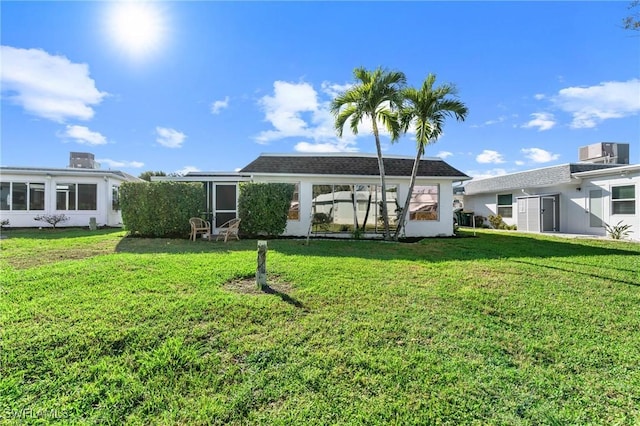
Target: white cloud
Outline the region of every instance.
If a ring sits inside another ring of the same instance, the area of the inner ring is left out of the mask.
[[[506,170],[501,168],[495,168],[488,170],[471,170],[464,172],[469,176],[470,176],[475,180],[504,175],[508,174]]]
[[[211,113],[215,115],[219,114],[222,110],[227,108],[229,105],[229,97],[227,96],[222,100],[217,100],[212,103],[211,108]]]
[[[534,97],[536,100],[541,100],[546,98],[547,97],[543,94],[535,94]]]
[[[599,85],[587,87],[571,87],[560,90],[553,100],[554,104],[564,111],[572,114],[573,118],[571,128],[591,128],[595,127],[604,120],[615,118],[621,118],[636,115],[640,110],[640,79],[632,79],[624,82],[613,81],[600,83]]]
[[[111,168],[141,168],[144,166],[144,162],[134,161],[119,161],[106,158],[104,159],[97,159],[96,161],[102,165],[106,165]]]
[[[538,148],[525,148],[520,150],[525,156],[527,158],[536,163],[545,163],[557,160],[561,156],[558,154],[553,154],[545,150]]]
[[[0,54],[2,58],[1,77],[2,91],[8,99],[24,108],[28,113],[57,122],[64,122],[68,119],[90,120],[94,114],[93,106],[99,104],[108,93],[98,91],[95,85],[95,81],[89,77],[89,68],[87,64],[73,63],[64,56],[55,56],[39,49],[23,49],[6,46],[1,46]]]
[[[325,81],[321,84],[321,90],[332,98],[334,98],[354,86],[350,83],[339,85],[341,84],[332,83]]]
[[[494,120],[489,120],[484,122],[483,125],[487,126],[501,123],[505,121],[506,121],[507,117],[505,116],[501,116]]]
[[[556,123],[554,115],[550,113],[541,112],[539,113],[533,113],[530,115],[534,118],[522,126],[524,128],[538,128],[538,131],[543,131],[548,130],[554,127]]]
[[[436,156],[437,157],[444,159],[449,158],[447,157],[453,156],[453,153],[448,151],[441,151],[437,153]]]
[[[520,160],[516,160],[514,163],[518,166],[521,166],[525,164],[525,162]]]
[[[265,114],[265,120],[272,125],[273,129],[262,131],[254,138],[257,143],[264,144],[288,138],[303,138],[311,141],[298,142],[295,149],[302,152],[347,152],[356,150],[354,146],[356,137],[346,130],[342,138],[337,137],[334,127],[334,118],[330,111],[330,99],[321,99],[318,93],[311,84],[305,82],[295,83],[276,81],[274,85],[274,94],[262,97],[258,102]],[[324,93],[340,90],[343,86],[333,85],[326,82],[321,85]]]
[[[487,126],[489,126],[505,122],[508,118],[507,116],[503,115],[496,119],[488,120],[479,125],[477,124],[472,125],[469,127],[475,128],[479,128]]]
[[[183,176],[190,172],[197,172],[201,171],[200,169],[194,166],[186,166],[179,170],[176,170],[175,173],[180,175]]]
[[[186,138],[185,134],[174,129],[160,127],[156,127],[157,137],[156,142],[161,145],[170,148],[180,148]]]
[[[259,134],[256,139],[261,142],[267,142],[288,137],[300,136],[304,136],[308,137],[312,136],[312,131],[302,117],[302,113],[312,113],[318,111],[319,103],[318,105],[317,93],[309,83],[290,83],[277,80],[274,84],[274,96],[267,95],[260,99],[259,103],[265,111],[265,119],[272,124],[275,130],[264,131]]]
[[[84,126],[74,125],[67,125],[65,131],[57,136],[66,139],[72,139],[76,142],[80,144],[93,145],[102,145],[107,143],[107,138],[98,132],[91,131],[88,127]]]
[[[492,163],[497,164],[504,163],[505,161],[502,154],[498,153],[497,151],[489,150],[483,150],[483,152],[476,156],[476,161],[483,164]]]

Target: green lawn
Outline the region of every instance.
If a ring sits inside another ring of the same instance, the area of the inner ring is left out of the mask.
[[[268,270],[272,292],[242,291],[241,280],[256,273],[256,241],[223,242],[125,238],[122,231],[45,230],[32,232],[13,230],[0,244],[0,423],[119,424],[484,424],[527,425],[554,424],[609,424],[632,425],[640,424],[640,244],[616,241],[564,239],[515,233],[481,231],[476,238],[429,239],[411,244],[362,241],[312,240],[309,246],[298,240],[269,240]]]

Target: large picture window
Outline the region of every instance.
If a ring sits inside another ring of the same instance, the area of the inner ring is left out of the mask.
[[[97,184],[84,184],[62,183],[56,185],[56,210],[97,210]]]
[[[502,194],[497,196],[497,214],[505,218],[512,218],[513,202],[513,198],[512,194]]]
[[[612,187],[612,214],[635,214],[635,185],[626,185],[624,186],[616,186]]]
[[[356,228],[363,232],[374,233],[380,233],[384,231],[382,214],[382,194],[378,185],[353,184],[335,185],[313,185],[312,190],[312,228],[313,232],[330,233],[352,233]],[[394,230],[397,224],[397,186],[389,185],[386,192],[387,206],[390,225],[390,229]]]
[[[33,211],[44,210],[44,183],[18,182],[0,182],[0,210],[20,211],[35,210]]]
[[[426,186],[414,186],[409,205],[409,219],[419,221],[435,221],[439,220],[439,185],[430,185]]]

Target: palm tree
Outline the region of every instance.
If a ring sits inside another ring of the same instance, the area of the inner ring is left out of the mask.
[[[402,129],[405,133],[410,125],[414,124],[416,132],[417,153],[414,162],[408,194],[393,239],[397,239],[404,224],[415,184],[419,163],[427,145],[435,143],[442,134],[445,120],[450,117],[454,117],[459,121],[464,121],[468,113],[467,106],[456,98],[457,92],[456,87],[451,84],[443,84],[433,88],[436,78],[435,74],[429,74],[419,90],[411,87],[403,89],[402,94],[405,101],[404,105],[400,112],[400,118]]]
[[[390,134],[393,142],[400,136],[400,124],[397,112],[402,107],[402,98],[400,93],[406,82],[405,73],[394,71],[388,71],[381,68],[370,71],[362,67],[357,67],[353,72],[356,84],[339,95],[332,101],[331,110],[335,117],[335,127],[339,136],[342,137],[344,126],[348,120],[350,128],[354,134],[358,134],[358,126],[366,117],[371,120],[373,132],[375,139],[382,191],[382,212],[384,224],[384,238],[389,240],[389,223],[387,211],[385,174],[380,140],[378,123],[382,124]]]

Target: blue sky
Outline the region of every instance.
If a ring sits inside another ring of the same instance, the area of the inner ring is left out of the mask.
[[[419,86],[429,72],[437,74],[437,82],[454,83],[470,111],[466,122],[447,121],[443,136],[425,152],[427,157],[439,156],[471,176],[482,177],[577,161],[578,147],[601,141],[631,143],[631,163],[640,163],[640,33],[620,28],[630,2],[162,2],[125,4],[109,2],[4,2],[0,3],[2,56],[1,165],[10,166],[66,167],[70,150],[92,152],[105,168],[124,170],[135,175],[147,170],[182,172],[190,170],[229,171],[242,167],[263,152],[376,152],[373,138],[365,125],[359,135],[336,136],[328,106],[333,96],[352,83],[352,70],[360,65],[373,70],[379,66],[404,72],[410,85]],[[383,137],[384,154],[413,156],[416,147],[410,134],[393,144]]]

